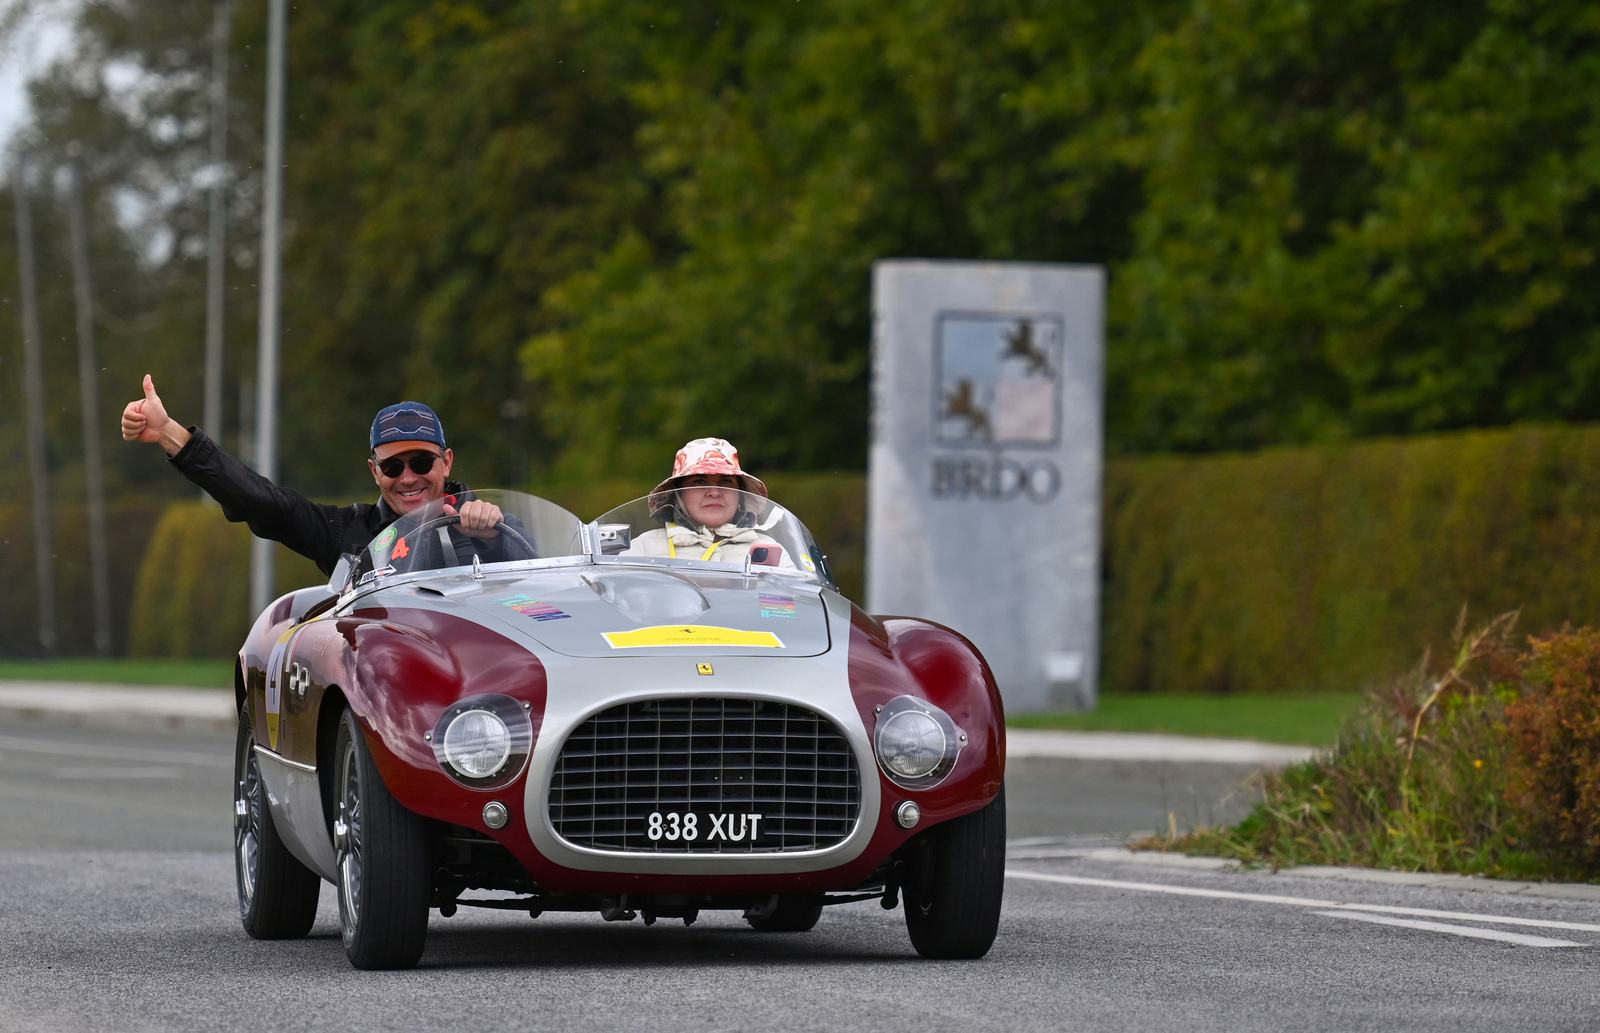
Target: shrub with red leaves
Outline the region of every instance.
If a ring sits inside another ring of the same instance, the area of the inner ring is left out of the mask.
[[[1508,760],[1509,792],[1522,815],[1527,832],[1535,837],[1539,853],[1593,871],[1600,863],[1600,628],[1569,628],[1531,642],[1520,693],[1505,707],[1513,744]]]

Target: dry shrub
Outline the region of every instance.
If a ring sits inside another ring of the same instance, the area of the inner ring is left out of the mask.
[[[1566,870],[1525,833],[1526,821],[1506,792],[1507,772],[1516,763],[1506,728],[1506,706],[1516,699],[1525,661],[1509,642],[1516,614],[1508,614],[1468,632],[1463,615],[1453,635],[1454,651],[1441,665],[1426,656],[1409,674],[1369,694],[1361,711],[1347,721],[1335,746],[1312,760],[1264,777],[1262,802],[1240,825],[1151,841],[1146,845],[1231,856],[1270,865],[1341,864],[1408,870],[1464,872],[1502,876],[1540,876]]]
[[[1600,868],[1600,628],[1569,628],[1533,641],[1524,666],[1521,692],[1507,708],[1508,728],[1513,747],[1508,780],[1510,796],[1522,812],[1528,829],[1543,851],[1564,862],[1593,872]]]

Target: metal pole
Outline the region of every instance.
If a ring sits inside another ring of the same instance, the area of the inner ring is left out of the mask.
[[[239,393],[239,427],[237,445],[238,453],[253,460],[255,452],[255,406],[256,398],[254,378],[248,374],[240,376]]]
[[[31,478],[40,645],[46,653],[54,653],[57,643],[56,601],[53,574],[54,551],[50,512],[43,397],[44,389],[31,212],[27,191],[27,165],[25,155],[19,154],[14,168],[13,191],[15,201],[24,352],[22,385],[25,413],[28,458]]]
[[[270,480],[276,478],[276,436],[279,365],[280,322],[279,318],[281,258],[280,239],[283,171],[287,0],[270,0],[268,16],[268,57],[259,316],[256,425],[257,471]],[[253,540],[251,563],[251,612],[258,615],[275,597],[275,543],[260,538]]]
[[[231,0],[214,0],[212,71],[212,108],[210,154],[212,173],[209,216],[203,426],[218,443],[223,440],[223,405],[225,262],[226,233],[225,214],[228,109],[229,41],[231,30]]]
[[[94,644],[97,655],[109,656],[112,648],[110,578],[99,418],[98,373],[93,326],[93,298],[85,197],[79,144],[69,144],[68,181],[68,200],[77,329],[80,397],[84,440],[85,475],[94,620]]]

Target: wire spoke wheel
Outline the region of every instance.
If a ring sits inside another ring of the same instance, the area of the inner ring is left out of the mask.
[[[234,855],[241,922],[249,935],[259,939],[303,938],[314,924],[321,879],[290,852],[277,833],[268,802],[247,705],[241,709],[236,747],[234,789]]]
[[[262,833],[264,803],[258,764],[252,750],[245,762],[243,777],[236,780],[235,813],[243,822],[236,821],[235,838],[236,865],[241,913],[246,913],[256,896],[260,872],[260,844]]]
[[[341,788],[339,820],[343,827],[336,827],[338,849],[339,897],[342,939],[347,950],[352,946],[360,920],[362,851],[361,840],[361,792],[358,760],[354,749],[342,749],[339,756],[338,783]]]

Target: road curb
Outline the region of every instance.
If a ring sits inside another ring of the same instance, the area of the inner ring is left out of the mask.
[[[0,715],[6,718],[122,728],[158,728],[187,731],[229,731],[237,722],[233,692],[224,689],[180,688],[65,682],[32,682],[12,681],[0,683]]]
[[[171,729],[229,730],[236,722],[232,691],[225,689],[185,688],[93,683],[13,680],[0,682],[0,716],[121,727],[159,727]],[[1155,763],[1197,763],[1272,769],[1311,757],[1312,748],[1245,741],[1134,733],[1007,729],[1007,754],[1010,759],[1031,759]]]
[[[1017,845],[1015,855],[1009,843],[1007,860],[1079,859],[1187,869],[1248,871],[1273,876],[1359,882],[1506,895],[1600,902],[1600,884],[1554,883],[1496,879],[1480,876],[1440,873],[1407,872],[1367,868],[1335,866],[1305,866],[1277,869],[1247,868],[1236,859],[1111,847],[1051,847],[1036,840]]]

